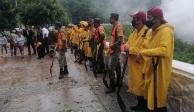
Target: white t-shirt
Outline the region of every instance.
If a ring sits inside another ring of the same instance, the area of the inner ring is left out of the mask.
[[[6,37],[4,36],[0,36],[0,45],[6,45],[8,43]]]
[[[19,36],[16,38],[16,43],[20,46],[24,46],[25,40],[23,35]]]
[[[48,29],[44,28],[42,30],[43,38],[50,36],[49,35],[49,33]]]

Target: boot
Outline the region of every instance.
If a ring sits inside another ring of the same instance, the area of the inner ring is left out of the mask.
[[[136,111],[145,111],[146,112],[147,108],[147,101],[145,100],[144,99],[142,96],[137,96],[137,98],[138,104],[135,106],[131,106],[130,109]]]
[[[158,112],[167,112],[167,108],[165,107],[161,108],[158,108]]]
[[[106,93],[106,94],[110,94],[114,92],[115,92],[115,87],[109,87],[111,88],[107,88]]]
[[[114,80],[111,80],[110,83],[110,88],[108,88],[107,87],[106,94],[110,94],[114,92],[115,92],[116,89],[115,88]]]
[[[64,70],[63,73],[64,75],[68,75],[69,74],[67,66],[64,66]]]
[[[121,67],[120,63],[119,63],[116,69],[117,80],[116,85],[117,86],[119,86],[121,77]],[[122,82],[121,81],[121,83],[122,83]]]
[[[63,79],[64,77],[63,73],[63,69],[60,69],[60,72],[59,79]]]

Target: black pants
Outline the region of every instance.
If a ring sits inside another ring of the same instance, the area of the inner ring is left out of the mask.
[[[6,55],[7,53],[7,45],[5,44],[1,46],[1,52],[3,55],[3,50],[4,48]]]
[[[41,44],[39,47],[37,47],[38,58],[43,58],[45,54],[44,53],[44,48]]]
[[[111,87],[114,88],[119,84],[119,80],[121,77],[121,67],[119,59],[119,55],[121,54],[118,53],[116,53],[114,54],[109,57],[108,70],[110,81]],[[115,74],[116,71],[116,76]]]
[[[28,54],[31,55],[31,47],[32,47],[34,55],[35,53],[36,55],[36,51],[35,47],[34,42],[30,42],[28,43],[27,44],[28,50]]]
[[[101,70],[101,72],[104,71],[105,67],[104,62],[104,55],[103,50],[104,52],[104,46],[102,45],[99,47],[98,54],[97,62],[99,66],[99,70]]]
[[[43,45],[44,53],[48,54],[49,52],[49,44],[48,37],[45,37],[43,40]]]
[[[11,43],[10,44],[10,48],[11,56],[16,55],[16,50],[17,50],[15,45]]]

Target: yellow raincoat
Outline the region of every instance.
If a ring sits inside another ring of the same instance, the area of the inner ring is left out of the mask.
[[[127,44],[127,46],[129,49],[128,68],[128,91],[133,94],[139,96],[144,96],[144,84],[145,82],[144,77],[142,71],[144,64],[144,62],[138,63],[137,63],[136,59],[137,55],[140,51],[140,50],[144,48],[144,44],[149,40],[150,34],[149,36],[150,32],[149,33],[148,29],[145,25],[139,32],[136,30],[133,31],[132,34],[130,34]]]
[[[71,33],[72,29],[70,28],[66,28],[66,33],[67,31],[66,35],[67,41],[69,41],[71,37]]]
[[[72,29],[71,34],[71,42],[76,45],[79,45],[79,39],[77,31],[77,29]]]
[[[82,50],[82,41],[84,37],[83,33],[84,35],[84,29],[83,28],[79,28],[78,27],[77,32],[79,39],[79,45]]]
[[[89,31],[84,31],[83,34],[84,38],[85,36],[84,42],[85,40],[83,48],[85,56],[88,57],[92,57],[92,55],[91,48],[89,44],[90,38],[90,31],[88,30]]]
[[[153,72],[153,68],[151,59],[154,57],[158,57],[159,59],[159,63],[157,71],[157,95],[158,103],[157,101],[158,107],[159,108],[166,107],[167,97],[170,80],[171,80],[172,62],[174,50],[174,31],[173,27],[168,24],[163,24],[154,31],[152,31],[152,36],[148,45],[148,48],[141,51],[140,54],[143,56],[149,57],[148,58],[147,62],[146,60],[145,69],[145,73],[146,77],[145,81],[145,95],[148,101],[148,108],[151,110],[155,109],[154,108],[154,91],[153,86],[154,88]]]

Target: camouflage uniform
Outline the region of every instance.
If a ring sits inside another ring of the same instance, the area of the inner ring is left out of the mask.
[[[57,56],[59,63],[60,70],[60,74],[59,79],[61,79],[65,76],[63,75],[67,75],[68,73],[67,65],[66,58],[65,54],[67,50],[67,46],[66,48],[67,44],[67,40],[66,37],[65,32],[61,31],[58,31],[57,38],[57,50],[58,56]]]
[[[111,93],[116,90],[115,89],[116,85],[117,85],[119,80],[121,76],[121,67],[119,57],[120,57],[121,49],[120,51],[121,44],[123,40],[124,36],[124,32],[122,26],[117,22],[113,27],[111,36],[110,41],[110,56],[108,62],[108,70],[110,81],[110,88],[105,92],[110,93]],[[116,77],[115,76],[115,72],[116,70],[117,80],[117,84],[115,82]],[[115,16],[113,15],[112,15],[110,16]]]

